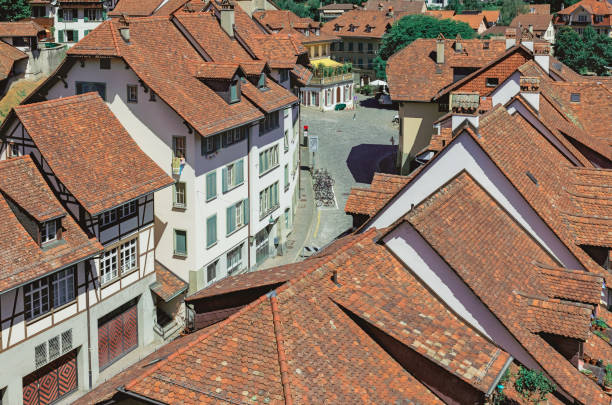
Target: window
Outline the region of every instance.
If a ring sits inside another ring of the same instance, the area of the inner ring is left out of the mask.
[[[50,310],[49,293],[48,280],[45,278],[30,283],[24,287],[25,320],[30,320],[39,316],[49,311]]]
[[[288,130],[285,130],[284,133],[284,152],[287,152],[289,149],[289,145]]]
[[[173,185],[173,207],[182,209],[186,208],[186,183],[182,182],[178,182]]]
[[[75,270],[74,267],[66,269],[54,274],[52,278],[54,307],[57,308],[75,299],[75,289],[74,276]]]
[[[345,43],[341,42],[339,44],[339,51],[344,51],[344,44]]]
[[[370,32],[371,32],[372,27],[368,25],[366,25],[365,30],[365,32],[369,33]]]
[[[280,82],[284,82],[288,80],[289,76],[289,71],[286,69],[281,69],[280,72]]]
[[[135,200],[122,205],[118,210],[119,212],[119,218],[122,219],[130,216],[136,213],[137,205],[137,201]]]
[[[111,68],[111,62],[110,58],[101,58],[99,64],[100,62],[100,67],[98,67],[102,70],[110,70]]]
[[[496,87],[499,83],[499,79],[497,78],[486,78],[486,86],[489,87]]]
[[[79,38],[78,37],[78,30],[62,30],[58,31],[58,41],[61,42],[78,42]]]
[[[277,208],[279,204],[278,199],[278,181],[261,191],[259,196],[260,200],[260,220],[264,217],[270,212]]]
[[[207,266],[207,282],[209,283],[215,279],[216,277],[216,270],[218,262],[219,261],[215,261]]]
[[[57,236],[56,229],[56,222],[54,219],[53,221],[49,221],[42,224],[41,229],[41,244],[44,244],[54,240],[56,240]]]
[[[118,268],[117,247],[109,250],[102,253],[100,259],[100,280],[102,284],[106,283],[110,281],[118,276]]]
[[[133,270],[137,267],[137,243],[138,239],[133,239],[121,245],[120,250],[120,264],[122,273],[126,273]]]
[[[488,41],[484,41],[483,44],[483,49],[489,49],[490,47],[490,43]]]
[[[223,193],[224,193],[244,183],[244,161],[245,160],[241,159],[223,168],[222,169],[222,189]]]
[[[233,81],[230,85],[230,102],[233,103],[237,102],[239,101],[238,88],[238,83],[237,81]]]
[[[215,171],[208,173],[206,176],[206,201],[209,201],[215,198],[216,198],[217,194],[216,187],[216,171]]]
[[[334,31],[338,32],[339,30],[340,32],[340,26],[337,24],[335,24],[334,27]]]
[[[156,102],[157,98],[155,92],[153,90],[149,89],[149,101],[152,102]]]
[[[284,167],[284,190],[287,191],[289,187],[289,166],[287,163]]]
[[[259,78],[258,85],[259,88],[262,89],[266,87],[266,77],[265,73],[261,73]]]
[[[138,86],[136,85],[127,85],[127,102],[132,103],[137,103],[138,101]]]
[[[115,210],[111,210],[103,213],[99,216],[99,222],[100,226],[105,226],[115,222],[116,220],[116,212]]]
[[[21,153],[19,145],[14,143],[8,143],[7,150],[8,157],[16,157],[21,156]]]
[[[42,17],[46,17],[46,11],[45,6],[31,6],[31,12],[32,17],[38,18]],[[0,397],[1,399],[1,395]]]
[[[242,266],[242,244],[229,252],[228,251],[227,258],[227,271],[230,275],[234,273],[239,270]]]
[[[247,138],[248,132],[248,126],[244,126],[229,130],[221,134],[221,141],[222,147],[226,147],[239,142]]]
[[[581,22],[586,22],[587,20],[587,16],[585,15],[579,15],[578,17],[578,21]]]
[[[187,246],[186,231],[174,229],[174,255],[179,256],[187,256]]]
[[[363,67],[363,60],[364,59],[360,58],[358,60],[358,67]]]
[[[206,247],[208,248],[216,244],[217,240],[217,217],[218,216],[214,215],[207,219],[206,224],[207,234],[207,238]]]
[[[98,92],[101,98],[106,101],[105,94],[106,96],[106,84],[97,82],[76,82],[76,95],[81,94],[89,92]]]
[[[173,136],[172,140],[173,146],[173,157],[184,158],[186,157],[186,137],[182,136]]]
[[[570,101],[573,102],[580,102],[580,93],[571,93],[570,97]]]
[[[77,19],[77,14],[76,9],[65,8],[62,8],[58,9],[58,21],[62,22],[63,21],[76,21]]]
[[[349,52],[353,52],[353,42],[348,42],[348,50]]]
[[[248,199],[245,199],[227,208],[226,215],[226,231],[227,235],[228,235],[248,224],[249,220],[249,206]]]
[[[260,135],[264,134],[271,130],[279,127],[279,115],[277,110],[273,112],[265,115],[264,120],[260,121],[259,130]]]
[[[256,234],[255,238],[256,250],[256,264],[259,264],[269,256],[269,232],[267,228],[264,228]]]
[[[348,31],[353,32],[355,31],[355,27],[352,23],[351,25],[350,23]]]
[[[358,50],[359,52],[363,52],[363,43],[359,42],[358,45]]]
[[[317,92],[311,92],[311,105],[315,106],[319,106],[319,93]]]
[[[276,145],[264,151],[259,154],[259,174],[262,175],[278,166],[278,145]]]
[[[599,15],[595,15],[594,18],[595,23],[601,23],[603,20],[603,16]]]
[[[105,14],[103,10],[101,9],[89,8],[91,9],[85,9],[85,21],[103,21],[105,18]]]

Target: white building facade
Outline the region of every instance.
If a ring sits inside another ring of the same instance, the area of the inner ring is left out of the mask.
[[[58,1],[56,6],[50,8],[50,15],[53,19],[54,40],[59,43],[65,43],[68,47],[72,46],[94,29],[102,22],[107,19],[107,12],[106,3],[102,1],[98,2],[89,2],[85,3],[65,1]]]

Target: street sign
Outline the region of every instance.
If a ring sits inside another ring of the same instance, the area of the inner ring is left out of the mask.
[[[309,147],[309,151],[314,153],[315,152],[318,150],[318,136],[313,135],[308,137],[309,139],[308,145]]]

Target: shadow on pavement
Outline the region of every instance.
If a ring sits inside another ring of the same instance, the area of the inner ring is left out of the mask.
[[[369,108],[381,109],[392,110],[396,110],[397,112],[398,108],[397,105],[393,104],[389,105],[385,105],[379,104],[376,98],[375,97],[371,97],[366,99],[358,102],[360,107]]]
[[[355,181],[359,183],[371,183],[374,172],[395,173],[394,163],[394,157],[398,147],[390,145],[361,144],[352,148],[346,161],[348,167]]]

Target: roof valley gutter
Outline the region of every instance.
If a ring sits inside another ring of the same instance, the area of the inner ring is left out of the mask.
[[[496,377],[487,391],[486,396],[486,397],[490,397],[492,394],[495,388],[498,386],[499,382],[504,375],[508,369],[514,358],[510,355],[507,360],[506,362]]]
[[[137,399],[146,403],[158,405],[168,405],[168,404],[164,402],[160,402],[155,400],[135,393],[131,391],[125,389],[125,386],[119,386],[121,387],[117,387],[117,391],[126,395],[132,398]]]

